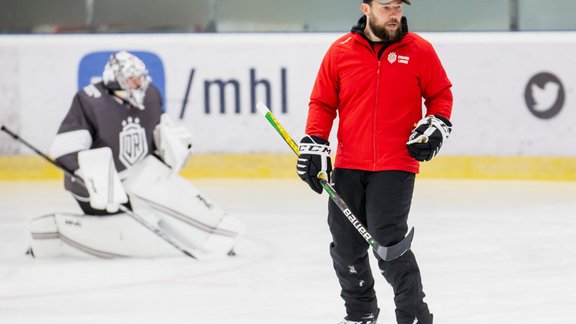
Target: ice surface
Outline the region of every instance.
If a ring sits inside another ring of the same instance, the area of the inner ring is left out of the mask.
[[[92,260],[80,259],[36,260],[24,255],[28,242],[26,222],[29,218],[57,211],[79,212],[74,202],[63,189],[60,181],[32,182],[0,182],[0,324],[38,324],[130,323],[147,324],[203,323],[319,323],[335,324],[345,314],[328,253],[329,235],[326,223],[326,195],[316,195],[298,180],[226,180],[204,179],[194,181],[195,185],[215,202],[246,223],[249,231],[237,248],[237,257],[197,262],[188,258]],[[576,183],[509,181],[418,180],[410,220],[416,231],[413,247],[422,271],[426,298],[438,324],[486,324],[490,323],[555,324],[575,323],[576,314]],[[379,323],[395,323],[391,289],[374,268],[381,313]]]

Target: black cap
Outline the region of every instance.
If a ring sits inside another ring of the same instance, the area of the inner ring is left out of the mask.
[[[393,1],[391,0],[377,0],[379,3],[383,4]],[[402,0],[402,2],[407,3],[405,4],[411,5],[411,0]],[[367,3],[371,2],[371,0],[364,0],[363,2]]]

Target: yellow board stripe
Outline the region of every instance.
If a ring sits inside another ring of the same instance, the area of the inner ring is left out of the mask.
[[[469,179],[514,179],[566,181],[576,181],[576,157],[500,157],[478,156],[438,156],[431,162],[421,163],[421,169],[420,178]],[[185,178],[292,178],[297,179],[295,168],[296,156],[290,152],[286,154],[209,154],[193,155],[181,173]],[[36,155],[27,156],[0,156],[0,180],[46,180],[62,178],[62,172]]]
[[[32,180],[55,179],[61,178],[64,174],[60,170],[37,155],[31,156],[0,156],[0,180]]]
[[[576,181],[576,157],[505,157],[483,156],[468,156],[462,157],[450,156],[444,157],[438,156],[433,161],[426,163],[421,163],[421,177],[432,178],[476,179],[499,179],[538,180],[561,181]]]

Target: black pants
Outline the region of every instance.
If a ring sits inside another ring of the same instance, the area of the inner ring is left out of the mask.
[[[403,239],[408,230],[407,219],[410,209],[416,174],[400,171],[389,171],[373,172],[343,169],[335,169],[332,175],[335,190],[346,202],[353,213],[366,227],[375,240],[383,246],[390,246]],[[368,254],[369,245],[346,218],[334,202],[330,201],[329,206],[328,222],[333,240],[330,246],[330,252],[335,270],[341,286],[341,295],[345,302],[348,320],[360,321],[370,314],[378,314],[377,298],[374,289],[374,280],[370,269]],[[409,251],[402,256],[392,261],[384,261],[378,257],[380,270],[393,288],[395,296],[396,316],[399,324],[412,324],[416,317],[422,323],[431,323],[431,316],[426,305],[423,301],[424,296],[419,269],[413,253]]]

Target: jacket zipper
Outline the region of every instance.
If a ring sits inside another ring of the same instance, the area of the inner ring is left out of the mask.
[[[377,76],[376,93],[376,97],[374,109],[373,131],[373,172],[376,168],[377,155],[376,148],[376,141],[377,135],[376,137],[377,127],[377,114],[378,110],[379,94],[380,82],[381,60],[377,57],[378,61]]]
[[[376,92],[376,97],[374,109],[373,132],[373,167],[372,171],[376,171],[377,159],[377,120],[378,106],[380,93],[381,71],[381,66],[383,53],[392,45],[388,44],[388,45],[384,44],[377,52],[375,51],[377,61],[378,61],[377,77]]]
[[[377,117],[379,97],[380,95],[381,69],[382,57],[386,50],[392,46],[397,44],[388,44],[390,45],[385,45],[376,53],[376,57],[378,62],[377,76],[376,93],[376,97],[374,109],[373,134],[373,168],[372,172],[376,170],[377,155],[376,148],[377,138],[376,134],[377,130]],[[391,50],[395,50],[398,48],[402,47],[403,45],[396,46]]]

